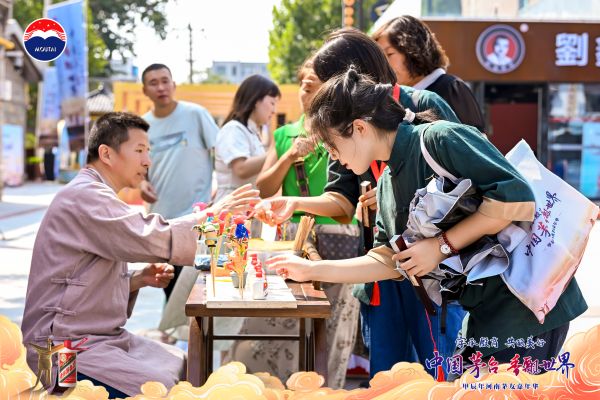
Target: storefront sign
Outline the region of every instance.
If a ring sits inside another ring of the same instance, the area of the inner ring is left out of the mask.
[[[506,21],[501,23],[496,21],[438,20],[424,20],[435,34],[450,59],[449,72],[469,81],[506,82],[567,82],[571,83],[586,82],[597,82],[600,75],[600,23],[590,23]]]
[[[573,33],[560,33],[556,35],[556,59],[555,66],[585,66],[588,62],[588,34],[586,33],[579,34]]]
[[[521,34],[515,29],[508,25],[493,25],[483,31],[479,37],[476,44],[476,51],[477,57],[481,65],[490,72],[498,74],[502,74],[510,72],[516,69],[522,63],[525,53],[525,45]]]

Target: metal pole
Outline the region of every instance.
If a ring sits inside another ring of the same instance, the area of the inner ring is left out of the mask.
[[[38,89],[36,111],[36,120],[35,133],[39,144],[39,139],[41,135],[40,129],[41,125],[42,115],[42,105],[44,94],[44,84],[43,82],[44,76],[42,76],[42,80],[38,82]],[[44,0],[43,11],[43,17],[47,19],[47,9],[51,2],[50,0]]]

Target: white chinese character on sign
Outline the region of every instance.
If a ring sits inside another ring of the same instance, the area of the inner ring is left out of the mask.
[[[595,65],[599,67],[600,67],[600,37],[599,37],[597,38],[596,39],[596,61]]]
[[[586,33],[579,34],[569,33],[560,33],[556,35],[556,59],[555,66],[583,66],[587,65],[588,59],[588,34]]]

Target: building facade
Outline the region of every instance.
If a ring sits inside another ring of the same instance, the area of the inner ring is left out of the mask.
[[[269,77],[266,63],[259,63],[232,61],[214,61],[211,70],[212,74],[220,77],[229,83],[239,84],[250,75],[257,74]]]

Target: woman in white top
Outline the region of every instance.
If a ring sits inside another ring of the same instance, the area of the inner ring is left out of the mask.
[[[244,80],[236,92],[232,108],[217,136],[216,145],[216,160],[215,167],[218,186],[215,201],[217,201],[237,188],[247,183],[255,183],[258,174],[261,170],[265,160],[265,150],[261,141],[261,127],[269,122],[275,112],[277,103],[282,94],[276,84],[269,79],[259,75],[252,75]]]

